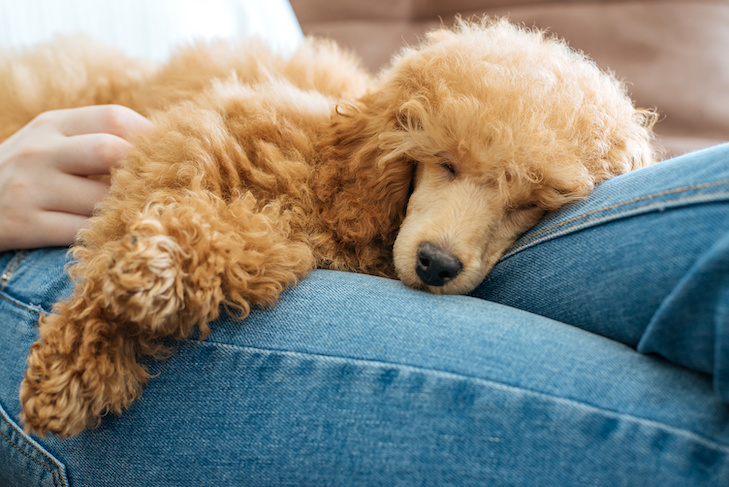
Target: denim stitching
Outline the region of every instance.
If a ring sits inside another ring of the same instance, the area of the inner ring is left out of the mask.
[[[67,485],[54,469],[34,458],[22,449],[0,430],[0,435],[4,439],[14,448],[23,455],[46,470],[52,475],[55,486],[63,486]],[[2,291],[12,275],[31,254],[27,251],[20,251],[7,265],[2,275],[3,278],[0,287],[0,291]],[[41,313],[38,311],[26,306],[21,303],[11,299],[4,294],[0,294],[0,298],[12,305],[36,316],[40,317]],[[36,448],[31,444],[34,451],[42,456],[52,464],[55,464],[54,460],[46,455],[46,453]],[[19,434],[23,434],[17,428],[4,417],[2,421]]]
[[[704,189],[729,184],[729,179],[724,180],[672,189],[650,195],[639,197],[613,205],[596,209],[569,219],[549,227],[529,236],[519,243],[519,245],[507,253],[505,257],[508,257],[533,244],[541,238],[548,238],[554,236],[559,235],[584,225],[604,220],[606,217],[589,220],[585,220],[586,217],[642,201],[645,201],[668,195],[699,189]],[[641,210],[651,209],[667,203],[675,203],[695,199],[695,195],[671,200],[641,207]],[[580,220],[580,224],[566,227],[563,232],[547,234],[551,231]],[[729,195],[729,192],[719,191],[709,193],[705,193],[701,196],[714,195]],[[610,214],[609,217],[617,217],[628,213],[628,211]]]
[[[35,450],[38,453],[51,463],[55,465],[55,460],[47,455],[44,451],[38,449],[31,445]],[[22,431],[18,429],[15,425],[6,421],[6,425],[7,424],[14,430],[19,434],[22,434]],[[54,479],[54,484],[55,482],[55,477]]]
[[[606,220],[608,218],[631,214],[632,210],[625,210],[620,212],[612,213],[608,216],[595,218],[590,220],[586,220],[577,225],[565,228],[568,231],[575,228],[579,228],[583,225]],[[639,208],[642,210],[650,210],[664,206],[665,203],[661,202],[656,202]],[[671,200],[672,203],[679,203],[689,201],[693,201],[696,199],[693,195],[689,197]],[[729,196],[729,192],[717,192],[709,194],[716,195]],[[552,235],[558,235],[561,233],[556,233]]]
[[[52,474],[54,485],[57,486],[59,485],[56,480],[56,476],[53,470],[49,467],[43,464],[23,451],[4,434],[5,433],[0,432],[0,436],[1,436],[14,448],[29,459],[48,471]]]
[[[702,189],[715,186],[719,186],[725,184],[729,184],[729,179],[721,181],[672,189],[650,195],[635,198],[630,200],[606,207],[597,209],[576,217],[570,219],[543,230],[529,237],[526,241],[533,239],[540,234],[545,233],[551,230],[593,214],[617,208],[623,206],[641,201],[652,199],[662,196],[698,189]],[[680,199],[673,201],[682,201]]]
[[[525,239],[523,243],[531,243],[537,235],[556,229],[565,224],[573,222],[577,220],[582,220],[576,225],[567,227],[562,231],[546,235],[547,238],[551,236],[556,236],[591,223],[603,221],[609,218],[617,218],[623,215],[629,214],[634,210],[628,210],[612,213],[604,217],[600,217],[587,220],[583,219],[588,216],[606,210],[610,210],[618,207],[622,205],[612,206],[586,213],[582,215],[553,226]],[[675,199],[668,202],[659,202],[640,207],[640,210],[649,210],[663,206],[668,203],[678,203],[695,200],[695,196]],[[729,192],[718,191],[713,193],[708,193],[708,195],[714,195],[729,196]],[[519,250],[521,246],[520,247],[514,250]]]
[[[42,463],[24,451],[15,443],[3,433],[0,430],[0,435],[14,448],[19,452],[52,474],[53,480],[55,486],[67,486],[60,475],[52,468]],[[45,458],[51,463],[56,463],[42,451],[30,445],[38,453]],[[2,418],[6,424],[16,432],[20,433],[18,429],[13,424],[8,422],[5,418]]]
[[[11,260],[6,267],[0,279],[0,291],[2,291],[14,273],[22,263],[30,254],[28,251],[19,251]]]
[[[3,294],[0,294],[0,299],[1,299],[16,307],[35,315],[40,317],[42,313],[21,303],[10,298]]]

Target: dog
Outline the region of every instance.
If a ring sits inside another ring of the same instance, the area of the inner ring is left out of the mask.
[[[222,309],[242,320],[253,307],[274,306],[281,292],[318,267],[400,278],[406,285],[434,293],[468,293],[480,283],[507,248],[546,213],[585,196],[601,181],[656,161],[651,135],[656,113],[635,107],[622,83],[556,37],[502,20],[465,20],[427,34],[419,45],[404,48],[378,76],[369,75],[356,58],[329,41],[309,39],[290,57],[277,56],[259,42],[210,42],[181,48],[164,66],[152,66],[86,42],[63,41],[18,54],[5,53],[0,63],[0,141],[46,110],[103,104],[125,105],[151,118],[155,128],[137,138],[121,166],[113,172],[111,188],[72,249],[74,262],[69,271],[76,284],[71,296],[39,320],[40,339],[32,346],[20,394],[24,427],[31,432],[66,437],[96,426],[105,413],[120,413],[139,397],[150,375],[139,359],[167,354],[162,338],[183,339],[198,330],[203,339]]]

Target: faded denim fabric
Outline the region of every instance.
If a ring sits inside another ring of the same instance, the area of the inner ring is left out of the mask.
[[[526,310],[606,336],[647,353],[657,353],[679,364],[714,376],[716,391],[729,403],[729,143],[670,160],[608,181],[598,187],[587,201],[572,205],[546,218],[521,238],[472,295]]]
[[[215,322],[208,340],[184,339],[170,360],[147,363],[157,375],[125,415],[104,417],[99,428],[68,439],[27,437],[18,426],[18,391],[38,317],[72,289],[64,272],[65,248],[0,254],[0,481],[1,486],[282,485],[695,486],[729,486],[728,322],[729,145],[681,157],[607,182],[588,199],[547,217],[521,239],[473,294],[480,297],[434,296],[408,289],[399,282],[354,274],[318,270],[284,295],[272,310],[255,310],[242,324],[228,318]]]

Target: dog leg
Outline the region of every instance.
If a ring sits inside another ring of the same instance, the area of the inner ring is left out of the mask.
[[[100,417],[110,412],[119,413],[141,394],[141,390],[149,375],[147,369],[136,362],[137,351],[135,343],[124,336],[120,329],[110,326],[101,312],[81,296],[77,296],[64,305],[59,307],[56,314],[43,316],[39,322],[40,338],[32,347],[28,359],[28,368],[21,386],[20,397],[23,410],[21,416],[27,430],[39,434],[56,433],[62,438],[80,433],[84,428],[96,426]]]
[[[276,204],[257,209],[253,197],[243,197],[229,204],[213,197],[189,193],[179,198],[150,204],[128,228],[128,234],[120,240],[108,242],[95,252],[88,251],[74,273],[78,282],[73,296],[52,315],[42,319],[40,325],[41,338],[31,349],[26,376],[21,387],[24,423],[29,431],[70,436],[97,424],[101,416],[109,412],[120,413],[140,395],[150,373],[136,361],[142,356],[164,354],[166,350],[158,341],[163,337],[185,338],[198,326],[204,337],[209,331],[208,322],[217,318],[221,304],[239,319],[245,317],[252,306],[274,305],[281,291],[314,268],[314,259],[307,241],[287,224],[286,214]]]
[[[216,197],[203,194],[187,194],[178,201],[166,201],[148,205],[144,213],[130,226],[128,235],[119,244],[104,284],[105,305],[117,320],[134,323],[149,336],[171,336],[182,338],[189,336],[196,325],[204,335],[208,332],[207,323],[217,317],[221,303],[241,319],[248,315],[251,306],[273,305],[284,288],[294,283],[313,269],[315,261],[306,237],[289,227],[286,212],[274,203],[257,209],[255,199],[249,195],[228,203]]]

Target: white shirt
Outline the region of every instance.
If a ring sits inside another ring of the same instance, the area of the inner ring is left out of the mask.
[[[84,32],[100,42],[120,48],[132,56],[161,61],[167,59],[172,48],[197,39],[258,37],[264,39],[275,49],[283,53],[292,52],[304,37],[288,0],[38,0],[0,0],[0,46],[12,48],[28,47],[39,42],[49,41],[59,34],[70,35]]]

